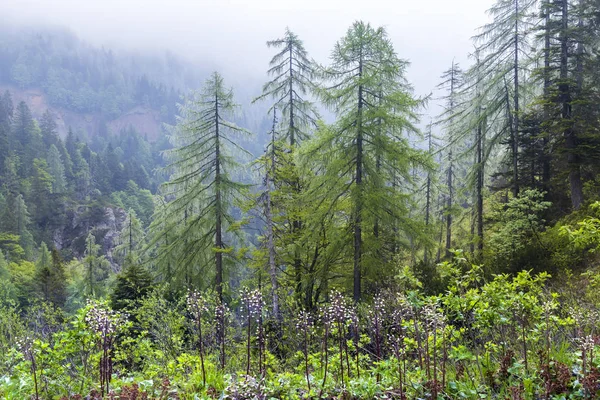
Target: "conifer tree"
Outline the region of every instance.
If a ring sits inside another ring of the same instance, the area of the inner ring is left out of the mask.
[[[281,114],[277,131],[278,135],[277,140],[286,141],[291,149],[309,136],[310,129],[314,127],[319,117],[315,107],[311,101],[306,99],[314,86],[315,68],[313,61],[309,59],[303,43],[296,34],[286,28],[283,38],[267,41],[267,46],[281,50],[271,59],[268,74],[274,78],[263,86],[263,94],[253,101],[268,98],[272,98],[274,102],[270,110],[277,108]]]
[[[19,172],[21,177],[27,177],[31,175],[34,159],[40,156],[43,152],[40,132],[38,127],[32,116],[30,109],[23,100],[17,106],[15,110],[15,114],[13,119],[12,138],[9,143],[12,149],[19,158]]]
[[[280,113],[277,126],[272,131],[270,154],[268,162],[272,163],[269,183],[273,186],[269,194],[271,201],[272,215],[280,215],[284,218],[271,219],[273,235],[277,242],[272,245],[280,264],[293,266],[295,293],[298,303],[309,306],[310,301],[306,296],[307,288],[303,286],[302,277],[307,271],[306,259],[307,248],[301,238],[305,227],[302,217],[302,212],[298,209],[299,199],[307,186],[306,182],[299,173],[295,158],[295,151],[302,141],[308,138],[319,117],[316,107],[308,98],[313,91],[316,68],[314,62],[310,60],[302,42],[297,35],[287,28],[282,38],[267,42],[267,46],[280,50],[271,59],[268,73],[273,79],[264,85],[262,95],[253,101],[270,98],[274,101],[269,111],[275,113],[276,108]]]
[[[481,44],[478,49],[482,55],[480,68],[483,75],[489,78],[485,80],[489,86],[481,90],[485,92],[491,92],[498,89],[498,83],[504,83],[506,91],[507,107],[508,111],[507,120],[511,153],[512,183],[513,194],[515,198],[519,192],[518,161],[518,153],[519,149],[518,136],[520,128],[520,118],[522,110],[524,80],[529,81],[529,77],[527,73],[528,55],[531,47],[529,34],[535,22],[532,18],[536,0],[499,0],[487,11],[493,18],[492,22],[483,26],[480,33],[474,38]]]
[[[344,37],[336,43],[331,57],[332,65],[323,70],[323,76],[332,84],[321,91],[321,96],[325,104],[337,111],[338,121],[333,127],[322,129],[315,141],[306,151],[318,154],[325,163],[322,175],[313,180],[314,188],[329,205],[331,212],[347,212],[348,227],[352,237],[346,243],[352,243],[353,295],[355,301],[359,301],[362,294],[362,277],[366,273],[383,280],[384,272],[382,265],[390,259],[391,247],[380,246],[380,241],[395,242],[394,233],[396,229],[414,231],[413,221],[407,220],[408,204],[396,186],[390,184],[393,177],[411,182],[410,166],[426,161],[421,152],[412,149],[403,135],[406,131],[414,131],[413,122],[417,119],[414,113],[420,102],[413,98],[404,79],[404,72],[407,62],[398,58],[383,28],[376,29],[363,22],[355,22]],[[365,227],[373,225],[376,219],[389,225],[380,229],[388,232],[388,239],[372,240]]]
[[[13,103],[10,94],[7,90],[0,98],[0,177],[4,174],[5,163],[10,154],[10,140],[9,142],[13,113]]]
[[[96,244],[95,237],[91,231],[87,236],[84,257],[81,261],[80,266],[83,272],[82,281],[82,294],[89,298],[97,298],[101,296],[105,293],[107,280],[109,276],[110,264],[104,255],[100,255],[100,245]]]
[[[127,262],[131,264],[139,262],[139,252],[145,245],[144,241],[145,235],[142,225],[134,210],[130,209],[124,222],[116,242],[115,252],[121,259],[123,265]]]
[[[33,163],[31,189],[29,198],[29,202],[32,206],[32,218],[34,222],[44,230],[47,226],[51,217],[51,213],[56,212],[56,209],[53,209],[53,202],[51,202],[51,197],[53,180],[48,170],[48,165],[45,159],[35,159]]]
[[[65,170],[61,155],[59,151],[55,145],[51,143],[46,160],[50,174],[52,177],[52,192],[56,194],[64,194],[66,191],[66,185]]]
[[[117,275],[115,285],[110,298],[113,309],[117,310],[121,310],[128,307],[135,307],[135,302],[140,300],[151,292],[153,284],[153,280],[151,275],[143,265],[130,257],[126,263],[122,272]]]
[[[446,232],[446,239],[445,243],[446,255],[449,256],[452,246],[452,230],[455,195],[456,190],[454,181],[455,175],[455,165],[459,150],[459,144],[461,141],[461,136],[455,130],[456,128],[454,124],[459,103],[458,96],[463,80],[463,72],[459,65],[453,61],[451,68],[444,72],[442,76],[443,81],[437,87],[447,89],[447,94],[443,97],[446,101],[445,110],[443,114],[445,118],[443,121],[446,128],[446,136],[447,168],[445,172],[446,194],[446,208],[445,212]]]
[[[248,133],[229,120],[236,107],[231,89],[226,88],[222,77],[216,71],[205,83],[201,91],[191,96],[181,108],[177,126],[172,131],[170,138],[175,148],[166,153],[170,163],[167,169],[171,174],[171,179],[163,186],[165,197],[174,199],[167,204],[164,216],[167,222],[162,226],[168,230],[176,226],[182,226],[176,235],[168,236],[172,238],[163,255],[174,261],[174,267],[195,269],[195,282],[189,274],[185,283],[188,287],[198,283],[200,273],[204,277],[214,274],[214,285],[219,301],[223,301],[225,270],[224,261],[236,262],[234,249],[235,239],[232,235],[236,230],[237,223],[231,209],[235,203],[243,200],[247,185],[234,181],[232,177],[239,165],[235,160],[239,154],[248,154],[236,144],[236,135]],[[164,235],[160,232],[155,232],[156,239]],[[212,271],[203,269],[212,265]]]
[[[66,300],[66,276],[62,260],[58,251],[54,248],[51,253],[44,242],[41,243],[40,254],[36,267],[36,276],[35,281],[36,289],[36,293],[39,298],[44,301],[52,304],[57,307],[62,307]]]
[[[45,148],[48,148],[52,145],[56,145],[60,140],[57,133],[57,125],[54,117],[51,112],[47,109],[39,121],[40,131]]]

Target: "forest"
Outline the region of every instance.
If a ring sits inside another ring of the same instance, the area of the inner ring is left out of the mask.
[[[268,79],[245,105],[222,73],[213,72],[200,79],[184,64],[169,56],[163,66],[91,47],[66,34],[6,34],[0,38],[0,84],[13,89],[0,94],[0,398],[9,400],[144,399],[400,399],[600,399],[600,273],[597,253],[600,249],[600,4],[596,0],[497,0],[488,12],[489,21],[474,33],[470,65],[442,65],[435,96],[417,96],[406,74],[411,65],[385,28],[356,20],[331,47],[329,59],[322,63],[312,58],[302,39],[288,27],[266,44],[273,57],[264,61]],[[153,139],[134,126],[114,132],[106,124],[138,106],[159,111],[163,135]],[[72,127],[62,134],[55,111],[97,115],[100,128],[93,134]],[[51,108],[37,118],[19,90],[41,89]],[[430,121],[426,115],[436,101],[444,106]]]

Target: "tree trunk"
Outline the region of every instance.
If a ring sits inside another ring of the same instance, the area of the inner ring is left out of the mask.
[[[426,229],[429,225],[430,221],[431,195],[431,173],[429,172],[427,173],[426,190],[426,196],[425,219],[425,223]],[[428,132],[428,151],[430,155],[432,152],[432,138],[431,125]],[[429,249],[425,247],[424,254],[424,264],[428,264]]]
[[[483,218],[483,196],[484,174],[483,155],[484,125],[480,120],[477,131],[477,174],[476,191],[477,195],[476,202],[477,226],[477,235],[478,239],[477,246],[479,259],[482,257],[484,233]]]
[[[519,13],[519,0],[515,0],[515,21],[514,44],[514,122],[514,127],[512,131],[512,153],[513,175],[513,194],[516,199],[519,193],[518,161],[518,151],[519,145],[518,141],[519,127],[519,78]]]
[[[452,160],[453,154],[451,149],[449,155],[449,160],[450,164],[447,173],[447,181],[448,195],[447,204],[446,227],[446,256],[451,256],[452,238],[452,218],[453,196],[453,162]]]
[[[267,171],[266,184],[266,197],[265,201],[266,211],[266,219],[268,236],[268,240],[267,244],[269,256],[269,270],[271,282],[271,291],[273,314],[278,324],[281,324],[281,316],[279,310],[278,285],[275,247],[274,242],[274,230],[272,214],[271,193],[271,182],[275,176],[275,139],[276,117],[276,109],[274,109],[273,126],[272,130],[270,167]]]
[[[583,191],[580,172],[579,159],[577,153],[577,136],[572,123],[572,117],[571,94],[570,85],[568,81],[568,48],[569,44],[568,25],[568,0],[561,0],[562,12],[562,26],[560,38],[561,43],[560,80],[559,91],[562,105],[561,116],[564,122],[567,122],[567,126],[564,132],[565,144],[567,152],[567,162],[569,170],[569,181],[571,196],[572,207],[576,210],[580,208],[583,202]]]
[[[355,182],[357,186],[357,198],[355,199],[354,220],[354,260],[353,283],[353,299],[356,304],[360,301],[361,293],[361,269],[362,247],[362,188],[363,164],[362,166],[363,148],[362,116],[363,108],[363,85],[361,84],[358,89],[357,130],[356,147],[357,145],[356,170]],[[359,64],[359,77],[362,78],[363,62],[361,57]]]
[[[223,266],[222,253],[221,249],[223,248],[222,231],[222,215],[221,192],[221,172],[220,157],[219,118],[218,98],[215,92],[215,135],[216,139],[215,144],[215,202],[216,215],[215,234],[216,262],[216,268],[215,285],[219,301],[222,303],[223,299]]]
[[[544,47],[544,99],[548,101],[551,83],[550,76],[550,10],[546,7],[545,14]],[[544,191],[548,192],[550,188],[550,176],[551,178],[550,163],[551,158],[549,146],[550,140],[548,131],[543,132],[542,167],[542,186]],[[550,114],[547,106],[544,106],[544,122],[549,124]]]

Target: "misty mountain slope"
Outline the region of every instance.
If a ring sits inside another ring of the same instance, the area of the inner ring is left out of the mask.
[[[114,52],[110,50],[93,48],[67,31],[42,28],[34,30],[24,28],[14,29],[0,29],[0,89],[9,90],[17,101],[25,100],[35,116],[40,116],[48,108],[57,116],[59,133],[65,134],[69,125],[92,136],[107,128],[116,133],[130,125],[143,133],[156,138],[160,132],[160,126],[163,122],[172,123],[177,112],[176,104],[179,100],[182,92],[199,85],[202,73],[200,69],[189,65],[169,54],[159,56],[145,56]]]
[[[162,135],[162,123],[174,124],[178,103],[182,102],[182,95],[199,88],[210,72],[204,67],[187,62],[168,52],[152,54],[139,54],[111,49],[93,47],[67,30],[51,28],[0,27],[0,92],[10,91],[16,103],[25,100],[35,118],[40,118],[47,109],[56,117],[58,134],[65,138],[70,126],[83,139],[89,139],[99,135],[116,134],[131,127],[153,142]],[[243,81],[234,88],[236,101],[242,105],[236,117],[236,123],[258,134],[258,140],[248,141],[249,150],[256,155],[261,153],[266,139],[261,133],[268,131],[267,104],[250,105],[252,98],[260,93],[260,83]]]

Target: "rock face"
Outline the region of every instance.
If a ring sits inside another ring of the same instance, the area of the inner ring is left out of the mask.
[[[91,231],[96,239],[96,243],[101,246],[100,253],[105,256],[111,264],[115,273],[121,268],[115,261],[113,253],[119,233],[122,228],[126,218],[126,212],[122,208],[92,205],[93,206],[79,206],[73,209],[67,211],[64,225],[56,229],[53,234],[54,246],[69,258],[80,258],[84,257],[87,236]]]

